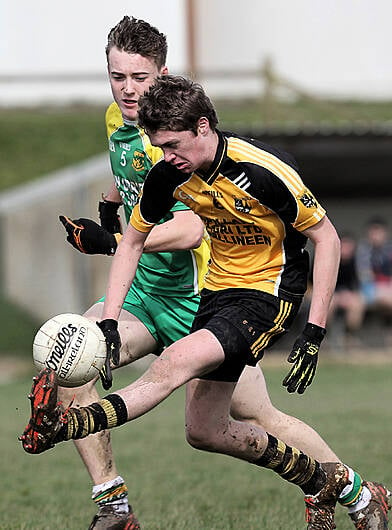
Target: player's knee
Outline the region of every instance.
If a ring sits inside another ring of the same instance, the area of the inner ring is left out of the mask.
[[[186,424],[186,441],[194,448],[200,450],[211,452],[222,452],[227,445],[226,437],[228,426],[225,427],[217,425],[209,425],[204,423],[202,424]]]
[[[216,432],[205,427],[201,425],[187,424],[185,430],[186,440],[190,446],[196,449],[209,451],[213,451],[217,449],[217,437]]]
[[[246,402],[235,400],[233,400],[231,404],[230,410],[230,414],[233,419],[244,422],[256,424],[260,423],[261,412],[262,408],[259,403]]]
[[[252,423],[256,423],[257,415],[254,410],[241,404],[241,405],[236,404],[232,404],[230,410],[230,416],[234,419],[238,421],[248,422]]]
[[[249,406],[245,404],[238,406],[237,404],[233,403],[230,410],[231,417],[237,421],[249,423],[260,427],[268,431],[270,429],[278,424],[281,420],[282,413],[269,402],[261,406],[255,407]]]

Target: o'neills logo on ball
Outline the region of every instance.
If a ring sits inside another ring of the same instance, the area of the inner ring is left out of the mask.
[[[57,334],[56,339],[52,348],[50,355],[47,359],[45,363],[47,367],[51,368],[57,372],[59,365],[67,350],[72,339],[76,332],[77,332],[78,328],[71,324],[66,325],[68,326],[63,326]],[[86,328],[80,328],[79,333],[83,330],[83,337],[86,333]]]
[[[61,378],[66,379],[69,371],[73,365],[74,362],[80,350],[84,343],[85,338],[87,333],[87,328],[82,326],[79,329],[78,335],[68,352],[68,355],[65,362],[61,367],[58,374]]]

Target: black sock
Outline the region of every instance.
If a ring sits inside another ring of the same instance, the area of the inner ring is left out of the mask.
[[[254,462],[257,465],[271,469],[277,473],[284,479],[299,486],[305,494],[309,494],[313,495],[319,492],[326,482],[326,476],[324,471],[316,460],[306,455],[297,449],[289,446],[280,440],[267,433],[268,439],[268,445],[262,456],[258,460]]]
[[[56,436],[55,442],[63,441],[73,439],[80,439],[97,432],[124,424],[127,420],[127,409],[125,403],[119,395],[115,394],[110,394],[99,401],[81,408],[72,407],[63,414],[64,422]]]

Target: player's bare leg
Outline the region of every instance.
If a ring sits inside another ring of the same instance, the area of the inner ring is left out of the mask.
[[[219,383],[212,387],[210,382],[201,382],[192,399],[192,407],[187,404],[188,438],[195,447],[227,454],[274,470],[287,480],[300,486],[307,496],[309,529],[324,528],[333,528],[334,507],[338,496],[350,485],[349,469],[345,465],[333,463],[320,464],[309,456],[293,448],[256,426],[228,419],[234,383]],[[39,439],[35,453],[42,452],[62,440],[80,438],[101,430],[102,426],[115,427],[144,414],[161,402],[177,388],[197,376],[214,370],[224,359],[223,349],[213,334],[205,330],[201,330],[181,340],[165,350],[161,356],[154,361],[144,375],[130,385],[83,409],[73,407],[61,416],[61,424],[56,407],[42,411],[39,403],[33,400],[32,421],[37,415],[41,415]],[[27,437],[21,436],[25,451],[32,452]],[[189,385],[188,396],[194,384],[193,380]]]
[[[232,396],[231,409],[231,414],[235,419],[252,423],[261,427],[269,433],[288,444],[296,447],[320,462],[335,462],[339,461],[338,457],[328,445],[314,429],[297,418],[290,416],[275,408],[271,402],[261,368],[247,366],[243,373]],[[390,493],[384,485],[378,483],[363,481],[358,473],[349,467],[351,482],[343,491],[338,500],[339,503],[348,508],[348,512],[355,525],[360,523],[364,529],[387,529],[388,511],[390,507]]]
[[[74,441],[77,450],[93,482],[93,498],[101,508],[89,528],[104,528],[113,523],[118,524],[120,519],[128,523],[130,519],[134,517],[128,507],[127,489],[122,478],[118,472],[113,454],[109,431],[103,431],[84,439]],[[156,342],[143,324],[128,312],[122,310],[119,321],[119,330],[123,344],[120,354],[120,366],[123,366],[154,351],[156,347]],[[67,388],[59,387],[59,399],[65,404],[69,404],[73,398],[73,406],[85,406],[100,399],[99,394],[95,385],[96,380],[77,388]],[[86,317],[95,322],[101,320],[103,303],[97,303],[85,313]],[[135,521],[131,520],[136,530]]]
[[[235,419],[252,423],[261,427],[266,431],[289,444],[298,448],[310,456],[321,462],[338,462],[339,458],[316,431],[304,422],[277,409],[271,402],[262,370],[259,366],[255,367],[247,366],[241,376],[233,394],[231,405],[231,415]]]
[[[262,455],[267,446],[267,436],[264,428],[254,425],[253,429],[248,423],[231,419],[229,415],[230,411],[231,399],[236,383],[228,382],[209,381],[198,379],[194,379],[186,384],[186,438],[189,444],[198,449],[215,452],[219,452],[243,459],[255,459],[253,444]],[[255,444],[250,443],[253,435]]]
[[[287,469],[292,466],[296,467],[295,458],[291,460],[289,454],[296,454],[297,449],[292,448],[257,426],[234,420],[229,417],[232,393],[234,389],[235,383],[209,381],[200,379],[196,379],[187,383],[186,400],[186,436],[189,443],[195,448],[215,452],[223,453],[243,459],[258,465],[272,469],[285,479],[297,483],[306,494],[306,501],[312,504],[307,521],[309,529],[334,529],[334,503],[329,500],[322,501],[324,486],[317,495],[311,494],[306,490],[311,483],[301,484],[293,480]],[[343,464],[324,463],[321,467],[326,471],[327,483],[334,484],[335,479],[340,475],[341,484],[335,491],[335,502],[342,489],[347,485],[348,469]],[[299,459],[308,458],[305,454],[300,453]]]
[[[187,421],[191,427],[188,436],[192,444],[205,450],[214,451],[233,456],[263,467],[272,469],[286,480],[299,486],[312,503],[313,510],[308,529],[324,528],[332,529],[335,504],[338,496],[349,480],[348,469],[340,463],[321,464],[302,452],[289,446],[254,425],[229,419],[229,409],[235,383],[191,382],[188,397],[193,384],[197,384],[196,390],[187,401]],[[34,453],[42,452],[62,440],[79,439],[104,429],[119,426],[146,413],[161,402],[180,386],[198,376],[209,373],[220,365],[225,358],[221,344],[211,332],[202,329],[166,348],[141,377],[130,385],[82,409],[71,407],[60,416],[54,402],[57,396],[53,394],[51,405],[42,410],[35,398],[32,402],[32,426],[36,417],[40,415],[40,431]],[[29,439],[36,434],[32,430],[29,437],[21,437],[25,450],[31,452]],[[38,382],[53,374],[48,369],[37,377]],[[51,390],[56,389],[55,378]]]

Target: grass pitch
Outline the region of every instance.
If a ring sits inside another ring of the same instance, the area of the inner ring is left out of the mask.
[[[299,488],[286,483],[272,472],[224,456],[199,452],[187,446],[183,436],[184,390],[180,389],[163,403],[145,416],[112,432],[117,464],[130,489],[130,499],[144,530],[279,530],[305,529],[302,496]],[[279,367],[265,367],[265,374],[274,403],[288,413],[298,416],[318,429],[344,461],[359,471],[364,477],[392,485],[392,469],[390,443],[392,432],[390,416],[392,364],[366,365],[336,364],[325,359],[320,365],[316,380],[303,396],[289,395],[280,384],[288,368],[283,361]],[[96,510],[90,498],[90,481],[71,442],[61,444],[44,454],[35,456],[24,453],[17,439],[27,420],[30,405],[25,395],[30,391],[31,379],[24,378],[0,386],[0,396],[2,435],[2,473],[0,503],[0,529],[5,530],[51,530],[55,528],[86,529]],[[125,385],[139,374],[133,368],[124,368],[115,374],[115,389]],[[354,528],[344,510],[338,507],[336,520],[339,530]]]

